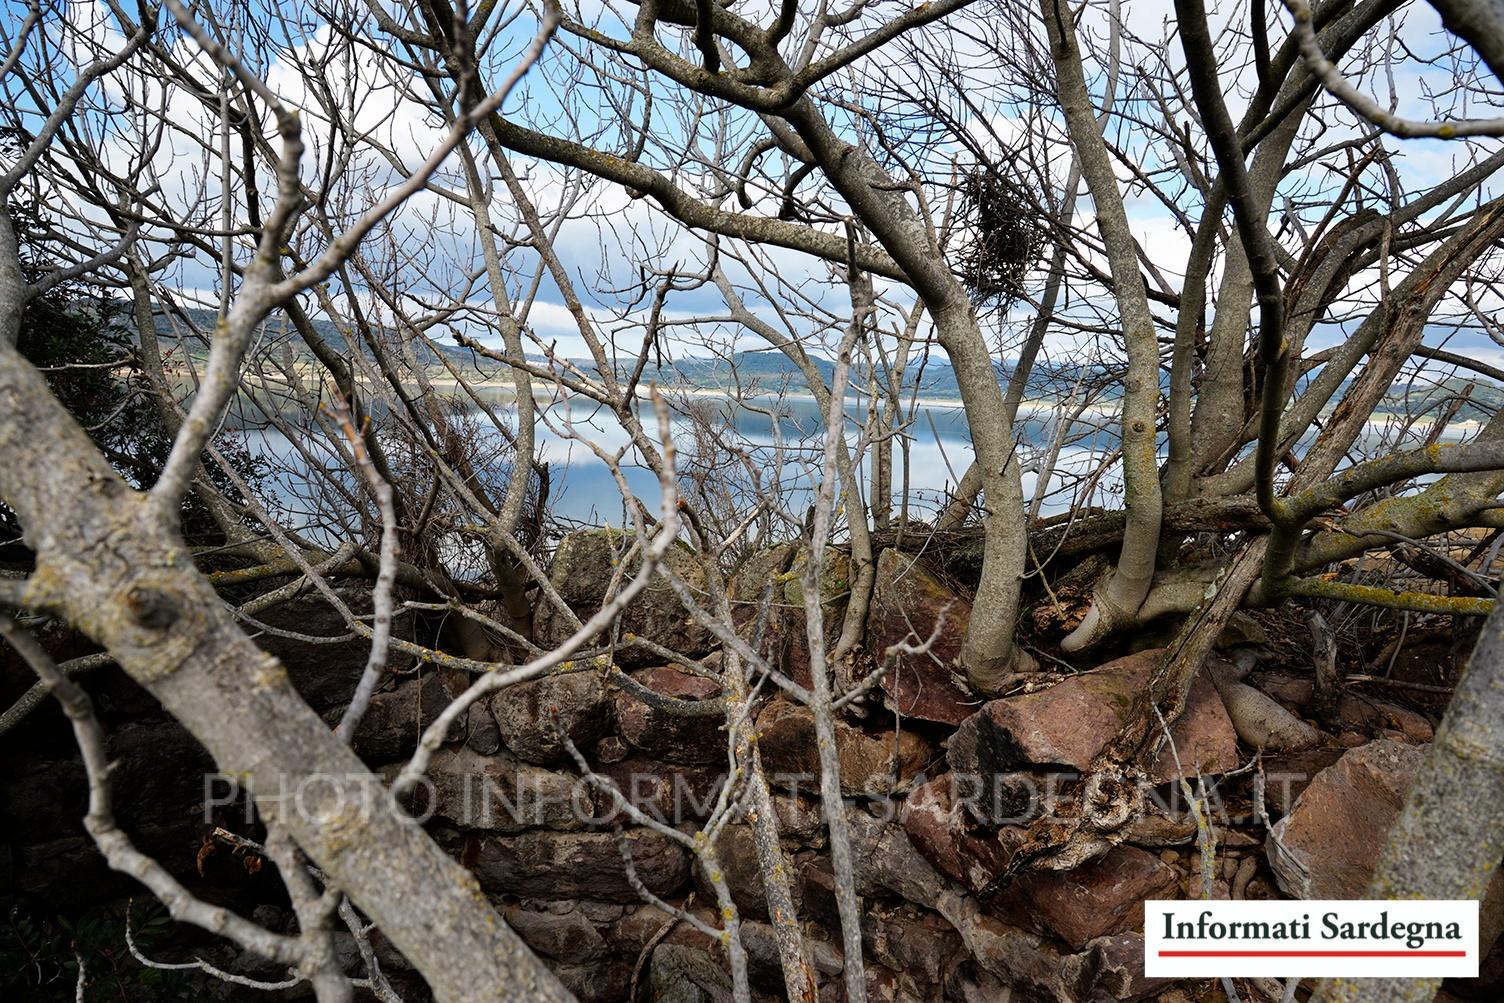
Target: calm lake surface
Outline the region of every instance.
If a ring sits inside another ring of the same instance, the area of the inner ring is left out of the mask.
[[[751,498],[754,472],[764,492],[778,499],[792,517],[801,518],[813,498],[813,486],[823,466],[823,422],[813,398],[783,397],[736,402],[713,394],[671,394],[673,433],[681,455],[681,476],[705,470],[716,481]],[[612,454],[630,441],[609,410],[579,397],[564,401],[539,400],[538,443],[541,461],[550,464],[550,508],[555,517],[587,524],[621,525],[625,521],[621,492],[608,466],[582,439]],[[969,428],[959,402],[921,401],[901,430],[893,448],[895,512],[907,477],[909,510],[912,517],[928,518],[936,511],[973,459]],[[1057,514],[1077,504],[1120,505],[1121,481],[1116,468],[1102,474],[1101,467],[1116,451],[1115,407],[1085,412],[1071,427],[1039,506],[1040,515]],[[305,490],[309,460],[284,433],[248,416],[228,424],[241,429],[250,452],[263,456],[284,473],[262,487],[293,522],[307,528],[328,523],[331,513]],[[1025,404],[1016,427],[1025,500],[1035,499],[1039,475],[1057,435],[1057,411],[1047,406]],[[622,457],[621,468],[629,487],[651,511],[658,509],[658,481],[633,448]],[[514,397],[504,388],[482,388],[477,394],[504,423],[515,425]],[[1380,418],[1364,438],[1364,451],[1393,449],[1397,429]],[[865,399],[847,399],[847,438],[855,447],[867,409]],[[467,400],[464,416],[475,434],[501,441],[484,413]],[[1443,442],[1468,437],[1474,428],[1464,423],[1447,428]],[[869,446],[862,460],[864,493],[870,490],[873,449]],[[333,458],[326,454],[317,461],[329,465]]]

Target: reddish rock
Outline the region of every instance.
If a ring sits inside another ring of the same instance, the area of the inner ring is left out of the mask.
[[[805,920],[829,929],[839,929],[839,914],[836,898],[835,882],[829,858],[810,855],[800,862],[798,874],[798,885],[804,909]]]
[[[1171,985],[1171,979],[1147,977],[1144,973],[1144,937],[1138,933],[1123,933],[1095,939],[1089,943],[1084,951],[1065,960],[1062,965],[1062,980],[1072,988],[1077,999],[1128,1001],[1140,1000]],[[1171,1003],[1168,998],[1160,997],[1161,1003]]]
[[[1319,773],[1300,796],[1289,814],[1275,826],[1268,842],[1269,859],[1281,888],[1292,897],[1311,899],[1362,899],[1384,842],[1402,807],[1406,793],[1424,756],[1423,750],[1407,744],[1384,740],[1369,743],[1345,753],[1335,764]]]
[[[892,793],[897,782],[911,777],[926,765],[932,753],[931,745],[913,731],[867,733],[838,720],[836,727],[842,794],[880,797]],[[775,700],[762,710],[756,721],[763,764],[773,784],[796,786],[808,793],[818,792],[819,762],[813,714],[809,709],[784,700]]]
[[[1155,855],[1132,846],[1119,845],[1101,857],[1069,871],[1035,871],[1021,875],[998,899],[1002,914],[1017,917],[1061,939],[1077,951],[1096,938],[1133,929],[1142,922],[1142,901],[1164,897],[1175,888],[1178,874]]]
[[[1314,899],[1363,898],[1382,850],[1425,755],[1425,749],[1403,742],[1381,739],[1345,752],[1334,765],[1320,772],[1296,802],[1290,814],[1276,825],[1267,844],[1269,858],[1280,888],[1291,897]],[[1492,944],[1504,928],[1504,871],[1496,872],[1483,900],[1480,915],[1480,944]]]
[[[898,656],[895,666],[881,681],[889,706],[905,716],[956,726],[980,708],[982,702],[952,668],[957,662],[971,611],[971,604],[954,593],[921,560],[888,548],[878,557],[875,585],[869,612],[869,652],[878,660],[892,644],[928,640],[943,610],[945,618],[941,634],[925,654]]]
[[[1271,755],[1264,760],[1265,794],[1266,809],[1276,818],[1288,815],[1297,800],[1320,772],[1335,763],[1343,754],[1342,748],[1315,748]]]
[[[618,689],[614,696],[618,730],[627,741],[651,757],[678,764],[700,764],[726,760],[727,751],[723,728],[724,712],[686,714],[654,706],[624,689]],[[664,697],[687,702],[704,702],[718,695],[720,686],[709,679],[672,667],[655,667],[630,673],[633,680],[647,689]]]
[[[933,866],[948,877],[963,883],[974,893],[984,889],[1007,861],[1007,852],[997,833],[990,829],[976,829],[961,806],[953,802],[952,775],[947,773],[915,789],[904,803],[902,822],[912,843]]]
[[[1269,860],[1282,890],[1294,898],[1338,899],[1363,898],[1384,844],[1405,803],[1405,797],[1426,752],[1401,741],[1380,740],[1347,751],[1336,763],[1318,773],[1298,799],[1289,814],[1275,826],[1268,843]]]
[[[1159,651],[1146,651],[1112,661],[1092,671],[1067,677],[1049,689],[992,701],[962,723],[950,740],[948,758],[953,772],[990,777],[1033,765],[1064,765],[1084,770],[1129,717],[1137,696],[1146,689],[1151,672],[1161,656]],[[1226,771],[1238,766],[1237,737],[1232,724],[1212,684],[1199,677],[1192,684],[1185,711],[1170,729],[1186,773],[1199,769],[1204,775]],[[1178,775],[1168,742],[1151,766],[1150,776],[1156,783],[1173,779]]]
[[[1364,695],[1349,692],[1342,695],[1338,704],[1337,713],[1340,720],[1352,726],[1364,727],[1376,731],[1391,730],[1403,736],[1403,740],[1414,743],[1428,743],[1434,738],[1434,731],[1428,719],[1415,711]]]
[[[785,609],[771,616],[764,632],[764,650],[771,663],[797,684],[808,689],[812,686],[808,648],[803,616],[795,611]],[[830,651],[838,641],[839,620],[827,631],[826,650]]]
[[[943,980],[954,958],[961,949],[961,938],[947,922],[935,913],[905,905],[895,908],[870,907],[862,918],[864,954],[894,973],[900,999],[939,999],[943,997]]]

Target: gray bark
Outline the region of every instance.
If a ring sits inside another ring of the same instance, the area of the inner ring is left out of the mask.
[[[14,351],[14,329],[0,331],[0,493],[19,515],[38,562],[26,592],[27,606],[60,614],[112,652],[120,666],[205,746],[221,769],[252,792],[264,817],[279,823],[423,973],[440,1001],[569,1000],[571,996],[508,928],[481,893],[474,878],[438,848],[417,825],[394,808],[385,788],[299,696],[280,663],[253,646],[193,564],[177,531],[158,517],[146,498],[124,484],[48,391],[40,374]],[[294,810],[289,795],[303,789],[302,810]],[[6,294],[0,310],[16,303]]]
[[[1008,419],[991,352],[963,287],[934,250],[925,227],[892,180],[865,150],[844,143],[807,100],[800,100],[786,116],[844,198],[903,269],[933,317],[938,339],[951,358],[971,433],[985,500],[983,519],[987,539],[981,575],[961,655],[971,685],[984,694],[997,693],[1019,666],[1020,655],[1013,638],[1028,544],[1023,525],[1024,501],[1012,425]]]
[[[1095,204],[1097,225],[1105,245],[1113,280],[1128,363],[1123,397],[1121,424],[1122,458],[1127,522],[1116,568],[1097,594],[1081,625],[1061,643],[1064,650],[1073,651],[1089,647],[1117,625],[1130,619],[1148,594],[1156,564],[1163,504],[1156,447],[1156,416],[1159,398],[1157,335],[1135,249],[1135,243],[1099,123],[1093,111],[1071,16],[1060,0],[1043,0],[1042,8],[1055,68],[1057,89],[1079,165]]]
[[[1367,892],[1369,899],[1482,899],[1504,855],[1504,757],[1499,750],[1504,747],[1504,610],[1497,607],[1485,622],[1479,642],[1410,790],[1404,809],[1390,834]],[[1436,996],[1441,979],[1336,979],[1323,982],[1314,998],[1325,1003],[1427,1003]]]

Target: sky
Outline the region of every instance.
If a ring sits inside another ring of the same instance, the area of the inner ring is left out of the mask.
[[[313,182],[330,147],[321,99],[343,103],[357,130],[380,142],[386,153],[357,152],[337,194],[357,208],[397,182],[441,141],[443,131],[430,112],[402,93],[416,78],[375,48],[331,51],[336,34],[309,5],[281,6],[263,38],[237,34],[245,59],[289,106],[301,110],[309,143],[303,176]],[[651,298],[638,295],[643,270],[676,268],[681,276],[701,269],[710,254],[704,236],[673,223],[647,199],[542,162],[514,161],[527,191],[545,216],[569,204],[552,243],[592,317],[635,351]],[[1057,112],[991,65],[977,43],[981,29],[1007,47],[1006,19],[981,4],[951,22],[925,29],[912,44],[953,57],[961,86],[946,101],[969,133],[996,150],[995,138],[1030,144],[1058,198],[1069,159]],[[715,167],[733,166],[762,128],[753,115],[689,98],[675,86],[622,65],[613,68],[617,80],[639,83],[654,101],[653,128],[643,161],[668,166],[688,148],[689,162],[672,165],[683,188],[705,190],[716,182]],[[474,222],[440,194],[424,191],[389,220],[390,231],[370,255],[397,286],[430,301],[481,267]],[[130,96],[138,105],[162,109],[175,127],[151,161],[167,198],[187,216],[213,223],[220,203],[219,172],[200,141],[216,132],[214,117],[180,88],[167,93],[126,70],[101,84],[101,123]],[[579,58],[585,52],[600,66],[600,50],[562,33],[506,106],[508,117],[559,136],[584,136],[619,149],[624,132],[597,73]],[[829,348],[849,309],[849,294],[828,263],[776,248],[764,250],[750,270],[727,252],[719,260],[758,316]],[[1172,151],[1149,130],[1165,118],[1133,70],[1152,63],[1174,26],[1171,0],[1124,0],[1120,10],[1123,44],[1115,111],[1109,134],[1131,164],[1149,172],[1172,164]],[[1448,40],[1430,6],[1414,1],[1374,35],[1376,45],[1411,53],[1388,74],[1373,74],[1358,81],[1382,100],[1392,96],[1402,113],[1427,118],[1432,94],[1447,102],[1452,74],[1426,60],[1444,50]],[[671,347],[684,355],[761,344],[724,319],[728,309],[712,284],[673,292],[665,306]],[[1190,238],[1161,200],[1136,188],[1128,166],[1118,165],[1130,223],[1147,259],[1177,286]],[[1497,141],[1463,144],[1383,138],[1396,178],[1410,191],[1423,189],[1497,147]],[[568,358],[586,350],[554,281],[543,275],[525,316],[532,334]],[[876,148],[904,123],[906,95],[887,93],[869,104],[884,132],[833,104],[824,105],[838,133]],[[202,254],[176,262],[165,281],[185,298],[216,302],[219,271],[212,255]],[[489,42],[486,64],[493,80],[501,78],[531,37],[536,23],[519,7],[519,16]],[[124,41],[104,3],[69,3],[69,24],[106,52]],[[832,79],[823,96],[841,98],[849,84],[869,85],[909,68],[897,46]],[[1100,57],[1111,14],[1106,2],[1087,5],[1078,30],[1097,43],[1088,69],[1094,96],[1100,101],[1107,68]],[[946,166],[962,147],[944,138],[922,149],[929,198],[942,200]],[[1005,356],[1034,313],[1024,300],[985,320]],[[1076,283],[1064,309],[1083,322],[1113,310],[1104,290]],[[124,126],[101,129],[107,160],[125,170],[140,156],[136,137]],[[516,246],[508,251],[513,302],[525,303],[538,265],[534,254]],[[1221,70],[1230,111],[1237,118],[1245,102],[1252,71],[1231,57]],[[1460,331],[1447,347],[1504,365],[1504,349],[1477,331]],[[610,4],[572,5],[571,16],[617,38],[625,31]],[[1287,177],[1275,204],[1339,183],[1318,168]],[[500,227],[518,240],[526,237],[506,188],[496,181],[490,207]],[[879,281],[889,323],[913,305],[913,294],[899,282]],[[211,83],[215,73],[193,42],[179,36],[173,53]],[[908,7],[904,1],[881,4],[848,30],[858,35]],[[1247,19],[1242,5],[1222,4],[1212,14],[1213,33]],[[1046,346],[1056,356],[1083,349],[1081,338],[1056,331]],[[1093,205],[1083,192],[1072,224],[1092,233]],[[1273,45],[1283,37],[1289,13],[1271,3]],[[13,38],[25,7],[7,0],[7,38]],[[1337,325],[1326,325],[1312,341],[1316,350],[1343,336]],[[779,196],[774,191],[758,197],[753,212],[776,214]],[[1195,220],[1200,200],[1187,191],[1170,195]],[[1329,145],[1357,132],[1339,122],[1321,138]],[[1383,173],[1375,166],[1363,177],[1382,198]],[[1162,47],[1169,67],[1181,65],[1178,43]],[[813,177],[800,186],[800,194],[830,193]],[[471,321],[468,331],[494,343],[496,334]],[[455,190],[461,179],[447,168],[439,182]],[[742,3],[736,11],[752,17],[760,7]],[[689,44],[664,31],[665,45]],[[1030,287],[1037,291],[1043,272],[1036,268]],[[471,302],[489,305],[478,287]],[[1474,102],[1468,113],[1489,114]],[[66,51],[67,34],[54,32]]]

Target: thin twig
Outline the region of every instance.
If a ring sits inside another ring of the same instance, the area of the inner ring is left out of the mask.
[[[1397,137],[1455,139],[1480,136],[1504,136],[1504,118],[1478,119],[1451,121],[1427,121],[1407,119],[1394,114],[1351,84],[1325,55],[1313,27],[1314,15],[1306,0],[1283,0],[1294,19],[1292,31],[1306,65],[1326,89],[1368,122]]]
[[[334,412],[346,437],[360,472],[367,482],[378,504],[382,525],[379,549],[379,569],[373,594],[374,621],[368,658],[356,690],[336,729],[336,737],[347,744],[351,742],[375,692],[386,672],[393,608],[392,593],[399,551],[397,532],[397,517],[392,486],[378,472],[365,447],[364,438],[354,426],[354,418],[347,401],[340,397]]]

